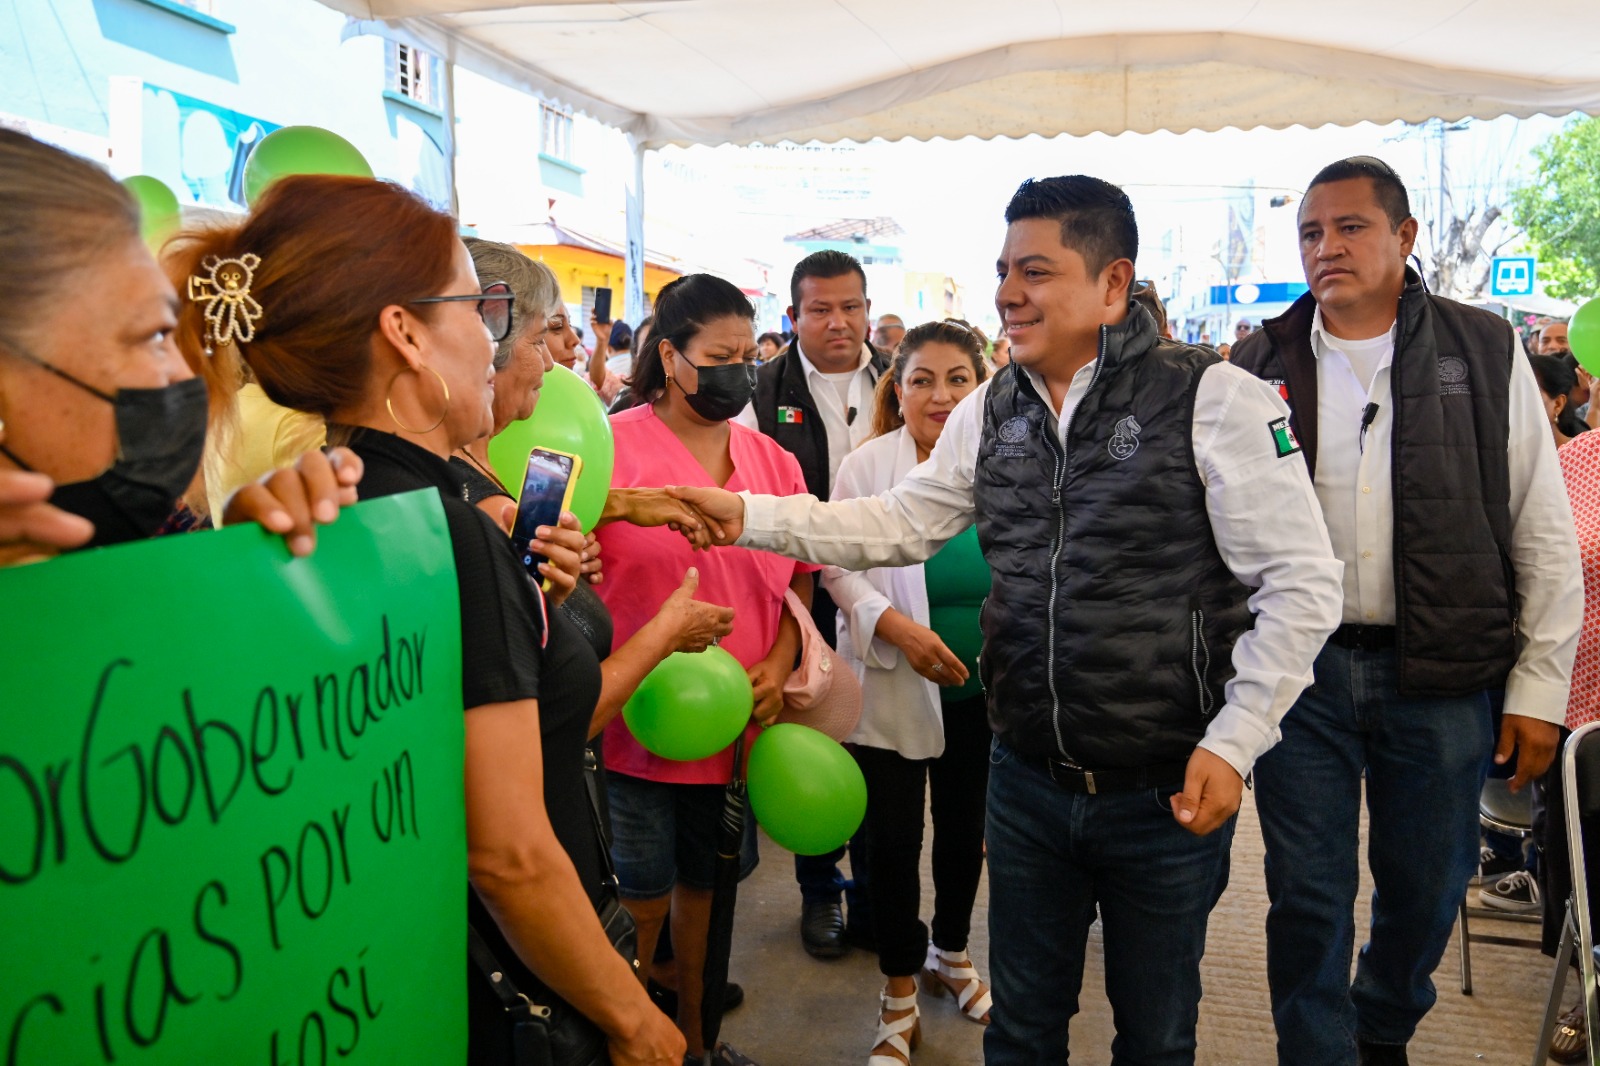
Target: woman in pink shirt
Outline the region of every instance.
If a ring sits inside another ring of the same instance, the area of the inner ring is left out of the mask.
[[[753,308],[737,287],[710,275],[688,275],[663,289],[656,304],[654,328],[631,384],[642,405],[612,416],[616,453],[613,488],[690,484],[786,495],[807,491],[797,461],[771,439],[730,421],[751,400],[756,352]],[[619,717],[607,726],[604,747],[614,839],[613,852],[624,903],[637,921],[640,959],[650,960],[668,911],[679,980],[678,1021],[693,1054],[703,1053],[699,1017],[716,836],[724,789],[732,770],[732,749],[686,764],[647,753]],[[606,581],[597,588],[613,617],[617,646],[650,620],[691,565],[699,569],[698,597],[734,608],[733,630],[720,644],[746,668],[754,691],[756,720],[771,719],[781,708],[781,691],[799,651],[799,627],[783,608],[784,592],[791,588],[809,604],[812,567],[768,553],[727,546],[697,556],[682,536],[672,530],[614,523],[598,532],[607,562]],[[754,821],[747,815],[740,876],[747,876],[756,864]]]

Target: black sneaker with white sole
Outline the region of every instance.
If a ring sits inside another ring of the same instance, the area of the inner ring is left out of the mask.
[[[1487,846],[1480,848],[1480,862],[1477,873],[1471,878],[1470,883],[1476,885],[1493,885],[1507,875],[1524,867],[1524,862],[1520,856],[1504,856]]]
[[[1503,877],[1492,886],[1480,889],[1479,898],[1483,907],[1511,914],[1538,914],[1541,910],[1541,894],[1534,876],[1526,870],[1517,870]]]

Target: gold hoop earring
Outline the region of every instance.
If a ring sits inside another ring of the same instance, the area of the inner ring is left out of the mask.
[[[393,385],[403,373],[409,371],[415,373],[420,373],[408,367],[397,373],[392,379],[386,391],[386,407],[391,418],[402,431],[416,435],[425,435],[440,427],[449,411],[450,393],[448,385],[440,374],[429,366],[424,365],[422,369],[432,373],[442,386],[444,400],[444,410],[435,422],[425,429],[418,429],[405,425],[396,414],[392,401],[392,391]]]

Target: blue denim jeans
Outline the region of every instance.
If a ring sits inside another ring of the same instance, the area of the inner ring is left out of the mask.
[[[823,855],[794,857],[795,874],[805,903],[832,903],[847,902],[850,925],[870,930],[872,926],[870,903],[868,897],[869,874],[867,866],[865,832],[858,832],[847,844]],[[838,865],[848,853],[852,877],[846,879]]]
[[[1256,798],[1266,847],[1268,976],[1278,1040],[1278,1061],[1285,1066],[1355,1066],[1357,1038],[1379,1044],[1405,1044],[1437,997],[1430,975],[1441,960],[1479,851],[1478,800],[1493,745],[1488,697],[1418,698],[1400,696],[1395,651],[1354,651],[1328,644],[1316,659],[1314,681],[1282,721],[1282,740],[1256,764]],[[1367,858],[1374,882],[1371,928],[1352,982],[1350,975],[1359,869],[1358,834],[1363,772],[1369,821]]]
[[[1226,885],[1235,820],[1202,838],[1180,827],[1170,811],[1170,788],[1086,795],[1068,792],[996,740],[991,751],[986,830],[990,893],[990,969],[994,997],[993,1020],[983,1036],[986,1066],[1055,1066],[1068,1060],[1068,1022],[1078,1011],[1087,937],[1097,906],[1102,919],[1106,985],[1117,1032],[1112,1044],[1112,1066],[1191,1066],[1195,1057],[1195,1029],[1201,992],[1200,971],[1208,916]]]

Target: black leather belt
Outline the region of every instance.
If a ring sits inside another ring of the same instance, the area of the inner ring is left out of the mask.
[[[1334,645],[1351,650],[1368,651],[1380,651],[1394,648],[1396,644],[1396,627],[1352,624],[1341,624],[1328,639]]]
[[[1027,764],[1045,773],[1059,786],[1067,791],[1090,794],[1120,792],[1169,787],[1180,792],[1184,783],[1187,767],[1184,763],[1159,764],[1145,767],[1089,770],[1061,758],[1035,756],[1014,752],[1017,757]]]

